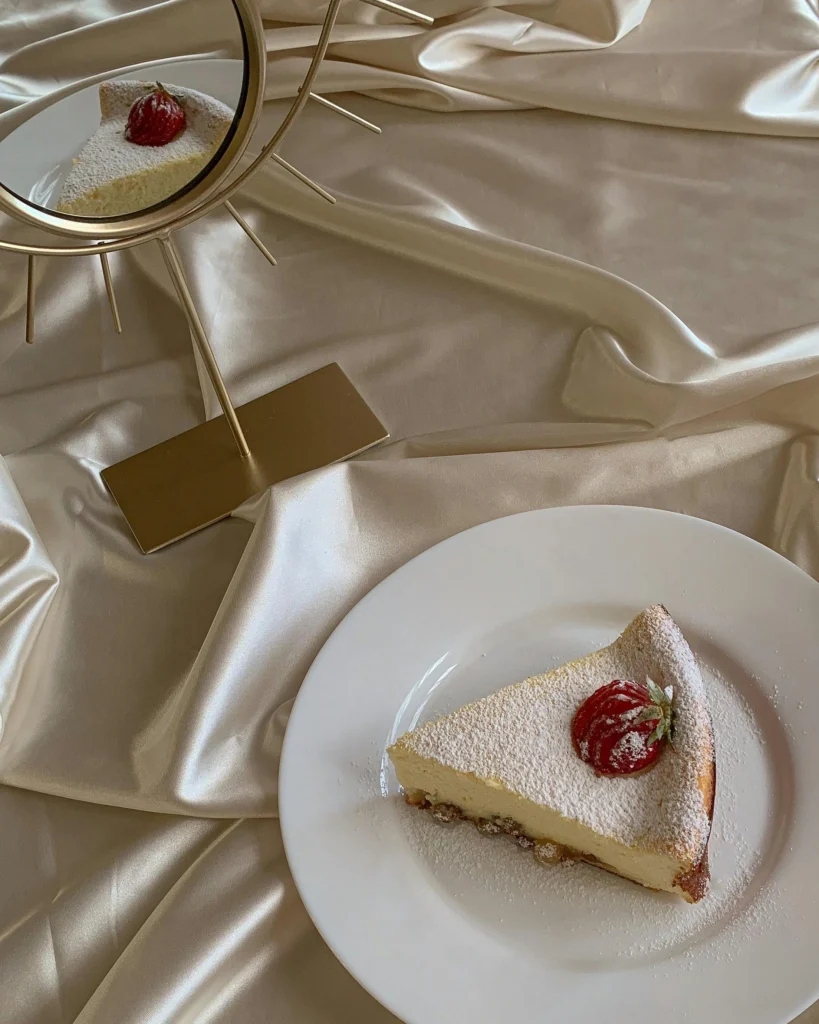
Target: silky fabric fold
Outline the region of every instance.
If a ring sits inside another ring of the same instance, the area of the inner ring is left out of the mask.
[[[602,0],[467,7],[456,0],[423,0],[440,21],[430,33],[362,4],[346,4],[318,88],[385,128],[379,138],[313,106],[286,141],[285,156],[338,195],[333,208],[270,168],[235,203],[279,260],[273,270],[224,212],[215,212],[175,236],[198,307],[234,400],[239,404],[336,359],[390,429],[393,442],[352,462],[282,482],[228,519],[152,556],[141,556],[101,481],[101,469],[220,412],[155,245],[110,257],[125,332],[114,335],[96,259],[41,260],[37,269],[37,343],[24,344],[25,259],[0,253],[0,815],[0,1021],[12,1024],[167,1024],[180,1021],[386,1024],[393,1019],[344,971],[314,930],[293,886],[276,818],[278,762],[290,708],[310,663],[339,621],[372,586],[417,553],[469,526],[526,509],[587,502],[646,505],[701,516],[759,539],[819,578],[819,262],[815,190],[817,13],[810,3]],[[187,54],[232,56],[219,0],[43,5],[21,0],[0,13],[0,134],[9,131],[59,89],[140,59]],[[263,2],[269,62],[265,127],[276,125],[302,78],[324,9],[319,0]],[[799,1020],[819,1023],[817,1006]]]

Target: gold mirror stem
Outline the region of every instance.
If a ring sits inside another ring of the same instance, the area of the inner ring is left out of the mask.
[[[176,251],[169,234],[157,239],[178,297],[186,315],[194,340],[240,453],[242,457],[249,457],[250,449],[234,408],[231,402],[222,376],[195,306]]]
[[[121,334],[122,330],[121,322],[119,313],[107,254],[101,252],[100,258],[106,290],[116,333]]]
[[[26,333],[25,338],[27,344],[34,344],[35,302],[35,255],[28,255],[28,262],[27,292],[26,309]]]

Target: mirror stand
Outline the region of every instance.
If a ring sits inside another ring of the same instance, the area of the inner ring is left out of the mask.
[[[0,184],[0,210],[25,223],[74,239],[68,246],[37,245],[0,240],[0,249],[28,255],[26,342],[35,341],[35,261],[46,256],[99,255],[114,327],[118,334],[122,329],[107,254],[156,240],[189,326],[192,340],[221,406],[222,414],[105,469],[101,474],[143,553],[153,552],[225,517],[249,499],[285,479],[350,458],[388,439],[388,432],[337,363],[330,364],[240,406],[233,405],[186,280],[171,233],[222,205],[273,267],[277,260],[231,203],[230,199],[268,159],[332,204],[335,198],[277,153],[282,141],[310,99],[370,131],[380,132],[379,127],[312,91],[342,0],[331,0],[305,78],[280,127],[241,173],[231,179],[261,113],[267,56],[262,22],[253,0],[231,0],[242,26],[245,49],[245,103],[232,132],[221,149],[218,164],[160,208],[106,221],[62,216],[44,208],[34,212],[27,200]],[[363,0],[428,28],[434,19],[390,0]]]
[[[389,434],[341,369],[335,362],[239,407],[233,406],[194,303],[170,234],[158,239],[167,268],[188,321],[194,343],[224,413],[104,470],[101,476],[124,514],[142,552],[150,553],[226,516],[250,498],[284,479],[349,458],[387,439]]]

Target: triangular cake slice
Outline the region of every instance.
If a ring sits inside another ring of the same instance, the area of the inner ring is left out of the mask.
[[[612,645],[547,673],[507,687],[401,736],[388,750],[408,802],[432,809],[440,818],[465,817],[475,821],[482,832],[508,832],[546,861],[569,856],[589,861],[650,888],[675,893],[694,903],[707,893],[709,878],[707,854],[715,791],[714,743],[706,694],[698,664],[682,633],[666,609],[658,604],[639,614]],[[656,684],[671,695],[674,735],[651,766],[631,775],[602,775],[580,757],[571,735],[575,711],[601,687],[615,680],[631,680],[643,685]]]
[[[132,80],[102,82],[99,88],[101,119],[100,126],[78,153],[65,180],[56,204],[57,211],[69,214],[98,218],[120,216],[149,208],[168,198],[186,185],[207,165],[218,149],[233,121],[234,112],[226,105],[204,93],[174,85],[169,87],[185,111],[187,127],[165,146],[137,145],[124,137],[129,113],[134,102],[156,87],[156,83]]]

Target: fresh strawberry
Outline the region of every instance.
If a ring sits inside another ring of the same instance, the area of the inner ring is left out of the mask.
[[[186,128],[186,117],[183,106],[157,81],[156,88],[134,102],[129,112],[125,132],[125,139],[140,146],[163,146],[169,143]]]
[[[657,760],[673,733],[672,687],[663,690],[648,678],[645,684],[626,680],[615,680],[598,688],[576,711],[572,723],[572,739],[577,755],[602,775],[615,776],[631,774],[649,767]]]

